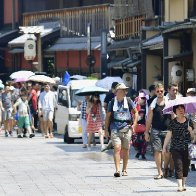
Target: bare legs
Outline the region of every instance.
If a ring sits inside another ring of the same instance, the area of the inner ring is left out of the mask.
[[[120,170],[120,164],[121,156],[120,158],[121,145],[115,145],[114,148],[114,156],[113,154],[115,166],[116,172],[119,172]],[[122,171],[126,171],[127,170],[127,166],[129,157],[129,149],[122,148],[123,165]]]
[[[154,152],[154,156],[155,162],[157,167],[158,175],[162,176],[163,175],[162,168],[162,160],[161,162],[162,158],[162,152],[160,151],[156,151]],[[169,162],[170,158],[170,153],[165,153],[165,156],[163,156],[164,164],[164,168],[167,169],[168,167]]]

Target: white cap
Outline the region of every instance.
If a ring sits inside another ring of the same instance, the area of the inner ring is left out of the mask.
[[[187,91],[187,93],[194,92],[196,92],[196,88],[188,88]]]
[[[119,83],[118,85],[117,83],[115,90],[119,90],[120,89],[125,90],[129,88],[130,87],[125,86],[125,84],[123,83]]]

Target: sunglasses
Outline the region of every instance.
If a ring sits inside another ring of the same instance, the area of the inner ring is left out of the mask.
[[[163,93],[163,90],[157,90],[156,93]]]

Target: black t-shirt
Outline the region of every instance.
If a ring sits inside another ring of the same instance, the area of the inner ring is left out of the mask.
[[[175,117],[170,123],[168,127],[169,130],[172,131],[171,146],[171,150],[173,149],[177,150],[182,149],[186,149],[188,148],[188,144],[191,142],[191,138],[190,134],[188,130],[188,120],[186,119],[187,120],[183,123],[178,122]],[[194,128],[193,123],[190,119],[189,122],[189,127],[190,125],[193,129]]]
[[[151,97],[150,96],[149,100],[147,100],[148,105],[149,107],[152,102],[157,96],[155,95]]]
[[[157,104],[156,104],[155,108],[153,110],[152,128],[162,131],[167,130],[169,124],[171,120],[171,115],[169,114],[163,114],[163,112],[162,111],[165,106],[166,105],[161,105],[161,106]]]
[[[109,91],[106,95],[105,99],[104,100],[104,101],[107,105],[108,107],[109,102],[115,97],[114,93],[111,92],[113,91]]]

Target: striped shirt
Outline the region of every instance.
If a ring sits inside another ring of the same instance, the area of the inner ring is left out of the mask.
[[[171,121],[168,128],[171,132],[172,130],[171,146],[171,150],[177,150],[184,149],[188,149],[188,145],[191,141],[191,136],[189,131],[188,130],[188,119],[183,123],[178,122],[175,117],[175,119],[171,120]],[[192,120],[189,120],[189,127],[190,125],[193,129],[193,124]]]
[[[86,120],[86,115],[87,101],[85,100],[82,101],[81,110],[81,118]]]

